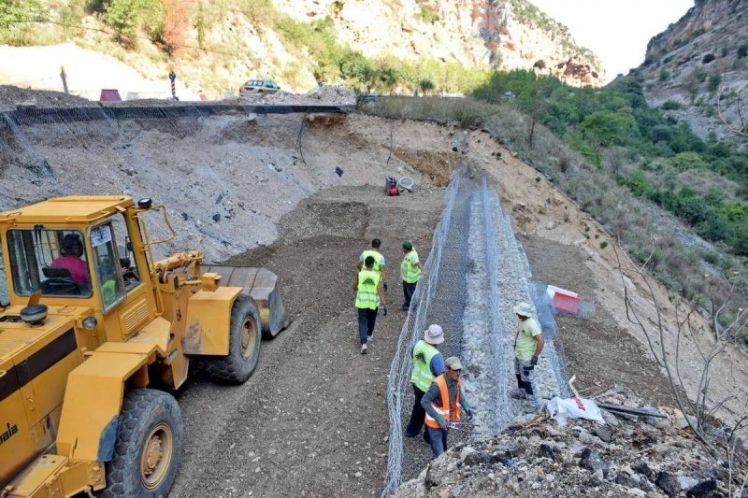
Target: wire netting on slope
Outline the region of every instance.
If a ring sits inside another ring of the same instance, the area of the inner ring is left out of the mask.
[[[455,173],[446,192],[446,204],[441,218],[433,234],[431,251],[424,265],[426,274],[417,287],[411,303],[411,307],[402,328],[388,378],[387,395],[390,422],[389,453],[383,497],[389,494],[399,485],[401,479],[404,455],[403,428],[403,403],[406,396],[411,366],[411,360],[409,352],[420,336],[414,331],[423,330],[439,282],[443,251],[447,241],[460,184],[460,173]]]
[[[457,355],[462,356],[464,367],[463,378],[466,394],[476,412],[477,434],[486,435],[500,431],[507,427],[520,407],[508,397],[509,384],[514,378],[513,344],[517,323],[512,307],[519,301],[532,301],[529,263],[511,228],[511,220],[502,210],[495,191],[489,188],[485,179],[479,183],[463,174],[455,173],[447,193],[447,204],[433,237],[432,250],[426,263],[426,277],[420,282],[410,311],[403,326],[390,370],[387,395],[390,421],[389,457],[383,496],[393,493],[402,480],[415,476],[430,457],[430,451],[418,439],[403,441],[403,434],[413,397],[409,379],[412,363],[410,352],[430,322],[442,325],[445,331],[445,344],[439,348],[444,356]],[[565,374],[562,356],[549,336],[536,373],[538,391],[541,396],[564,395]],[[450,445],[472,436],[470,432],[450,431]]]

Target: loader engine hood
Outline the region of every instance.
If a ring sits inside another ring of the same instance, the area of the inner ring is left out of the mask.
[[[13,367],[36,370],[48,364],[52,364],[76,349],[75,326],[76,320],[82,316],[86,310],[67,307],[63,309],[63,313],[57,313],[58,307],[49,309],[46,319],[38,325],[31,325],[21,320],[20,313],[22,307],[18,306],[8,309],[0,315],[0,365],[0,369],[7,371]]]

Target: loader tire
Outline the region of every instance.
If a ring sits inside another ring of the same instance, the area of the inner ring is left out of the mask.
[[[256,303],[250,297],[241,295],[236,300],[232,308],[229,337],[229,354],[224,357],[204,357],[203,366],[206,373],[216,382],[232,384],[241,384],[248,380],[256,368],[259,357],[261,338],[261,325],[260,318]]]
[[[183,428],[180,408],[174,397],[167,393],[151,389],[135,389],[126,394],[118,422],[117,436],[112,459],[106,465],[106,488],[97,495],[106,498],[161,498],[167,496],[175,478],[180,463],[183,435]]]

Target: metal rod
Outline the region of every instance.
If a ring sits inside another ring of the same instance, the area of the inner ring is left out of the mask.
[[[667,416],[655,412],[655,413],[648,412],[643,410],[615,405],[612,405],[598,402],[597,405],[600,407],[609,411],[618,412],[636,415],[643,416],[659,418],[667,418]]]

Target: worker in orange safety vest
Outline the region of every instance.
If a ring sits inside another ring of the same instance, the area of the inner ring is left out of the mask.
[[[452,356],[445,361],[446,373],[435,377],[428,391],[421,400],[421,404],[425,411],[425,424],[430,437],[430,443],[434,458],[442,454],[447,448],[447,439],[450,423],[458,423],[461,419],[461,411],[469,418],[473,417],[472,412],[462,391],[461,374],[462,366],[459,358]]]

